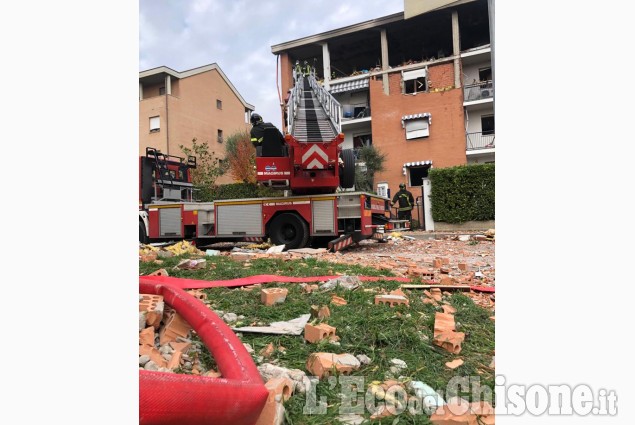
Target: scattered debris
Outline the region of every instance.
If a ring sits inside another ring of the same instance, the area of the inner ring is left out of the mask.
[[[434,332],[434,336],[433,340],[434,344],[439,346],[448,351],[454,354],[459,354],[461,350],[461,345],[466,335],[462,332],[456,332],[455,325],[454,316],[446,313],[435,313]]]
[[[358,288],[361,284],[361,282],[357,276],[342,276],[337,278],[332,279],[321,285],[320,285],[319,289],[324,292],[332,290],[338,287],[343,288],[347,290],[353,290]]]
[[[284,288],[266,288],[261,290],[261,302],[266,305],[271,306],[277,303],[283,303],[285,300],[288,293],[288,289]]]
[[[461,359],[456,359],[450,362],[446,362],[445,364],[448,368],[453,369],[454,369],[462,365],[465,362]]]
[[[266,252],[267,254],[276,253],[282,253],[284,250],[286,245],[282,244],[284,245],[281,245],[273,246],[267,249]]]
[[[310,314],[306,314],[294,319],[287,321],[273,322],[268,326],[252,326],[233,328],[231,329],[237,332],[249,332],[271,334],[301,335],[310,318]]]
[[[324,323],[321,324],[315,325],[309,324],[305,325],[304,332],[304,339],[310,343],[316,343],[324,339],[328,339],[331,341],[336,341],[340,339],[335,334],[337,329]]]
[[[206,259],[182,259],[177,265],[173,267],[173,270],[185,270],[200,269],[205,268],[206,264]]]
[[[309,355],[306,365],[306,369],[313,375],[322,378],[329,376],[335,371],[342,374],[348,375],[353,371],[358,369],[361,365],[360,361],[356,357],[351,354],[338,354],[320,352]]]
[[[341,423],[347,425],[361,425],[365,422],[368,422],[364,417],[358,414],[354,414],[350,413],[352,414],[338,415],[337,420]]]
[[[302,370],[296,369],[290,369],[273,365],[269,363],[265,363],[257,367],[257,368],[262,378],[266,382],[273,378],[289,378],[293,383],[292,394],[297,392],[300,393],[304,393],[311,388],[311,381]]]
[[[433,388],[421,381],[410,381],[408,385],[409,387],[415,394],[421,400],[428,411],[433,411],[440,407],[444,406],[445,402],[443,399]]]

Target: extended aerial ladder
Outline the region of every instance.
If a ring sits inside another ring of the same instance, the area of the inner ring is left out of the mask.
[[[317,82],[313,72],[306,76],[297,76],[294,87],[290,90],[286,108],[285,137],[286,147],[279,146],[276,129],[266,130],[263,139],[262,157],[256,158],[258,182],[269,187],[288,190],[295,194],[308,194],[333,193],[339,188],[352,188],[354,184],[355,162],[353,149],[343,150],[342,145],[344,138],[340,126],[341,106],[337,100]]]

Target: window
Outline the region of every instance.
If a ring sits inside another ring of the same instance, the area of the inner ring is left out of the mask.
[[[430,165],[424,165],[426,166],[409,167],[409,186],[423,186],[423,178],[428,178],[428,172],[430,168]]]
[[[159,95],[165,95],[166,92],[165,87],[160,87],[159,90]]]
[[[491,135],[495,134],[494,120],[494,116],[492,115],[488,115],[490,116],[481,116],[481,125],[482,135]]]
[[[423,118],[421,119],[411,120],[406,122],[405,126],[406,132],[406,139],[411,139],[425,137],[429,136],[429,126],[427,118]]]
[[[156,117],[150,117],[149,122],[150,120],[150,132],[159,132],[160,130],[160,117],[158,116],[154,116]]]
[[[403,72],[402,76],[403,84],[403,94],[415,94],[427,91],[427,80],[426,78],[427,74],[426,69],[420,69],[412,71]]]
[[[377,195],[385,197],[389,197],[388,183],[378,183],[377,186]]]
[[[217,132],[217,139],[218,143],[223,143],[223,130],[220,130],[220,128]]]
[[[222,101],[218,99],[216,101],[216,105],[217,109],[222,109]]]
[[[492,78],[491,66],[486,68],[483,68],[479,69],[479,81],[484,82],[491,82]]]
[[[406,133],[406,140],[420,138],[429,137],[429,127],[431,124],[431,114],[426,112],[427,113],[422,113],[403,116],[401,120],[402,124],[402,128],[404,128]]]

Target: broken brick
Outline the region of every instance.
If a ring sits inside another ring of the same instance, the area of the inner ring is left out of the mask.
[[[448,368],[453,369],[454,369],[462,365],[465,362],[461,359],[456,359],[450,362],[446,362],[445,364]]]
[[[146,328],[139,332],[139,345],[141,345],[154,346],[155,340],[155,331],[154,327],[151,326]]]
[[[181,357],[183,353],[180,351],[174,351],[171,355],[171,357],[167,364],[166,368],[173,370],[177,369],[180,365],[180,363]]]
[[[315,343],[327,338],[335,337],[336,328],[323,323],[315,326],[310,324],[305,325],[304,332],[304,336],[305,340],[311,343]]]
[[[160,346],[170,342],[175,341],[179,337],[186,338],[191,330],[191,326],[175,311],[173,311],[166,321],[165,325],[161,328],[160,333]]]
[[[271,306],[275,304],[284,302],[288,293],[288,289],[284,288],[266,288],[261,290],[261,302],[267,306]]]
[[[167,367],[167,362],[160,352],[156,347],[152,346],[144,345],[139,345],[139,356],[145,355],[149,356],[151,361],[152,361],[159,367]]]
[[[204,292],[200,290],[192,289],[194,290],[190,290],[186,291],[187,293],[200,300],[203,301],[207,299],[207,294]]]
[[[169,275],[166,269],[161,268],[149,274],[148,276],[169,276]]]
[[[312,304],[311,309],[311,316],[314,318],[322,319],[330,317],[330,309],[325,305],[318,308],[318,306]]]
[[[377,305],[381,304],[388,305],[391,307],[401,304],[408,306],[409,302],[405,296],[388,294],[386,295],[379,295],[375,296],[374,304]]]
[[[331,302],[336,305],[347,305],[347,301],[343,298],[335,295],[332,295]]]
[[[347,375],[356,370],[362,365],[357,358],[350,354],[338,354],[320,352],[311,354],[307,360],[306,369],[313,375],[322,378],[330,375],[335,371],[342,374]]]

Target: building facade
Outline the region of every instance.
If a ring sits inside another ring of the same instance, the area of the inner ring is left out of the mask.
[[[164,66],[140,72],[139,77],[139,153],[144,156],[146,147],[153,147],[168,155],[185,156],[179,145],[192,148],[192,142],[195,138],[198,143],[207,143],[214,156],[221,159],[225,157],[225,138],[239,131],[250,131],[249,117],[255,106],[246,102],[217,64],[211,64],[182,72],[178,72]],[[232,183],[232,177],[225,175],[216,180],[219,184]]]
[[[272,53],[279,56],[281,89],[284,94],[293,84],[292,68],[296,61],[306,61],[314,67],[325,88],[338,100],[342,107],[341,129],[345,136],[344,149],[355,149],[371,144],[387,155],[386,171],[375,176],[376,193],[387,195],[397,192],[399,183],[404,182],[415,195],[423,198],[426,178],[431,167],[440,168],[475,163],[494,162],[494,91],[492,61],[493,46],[490,42],[490,13],[487,0],[449,1],[406,1],[403,12],[272,46]]]

